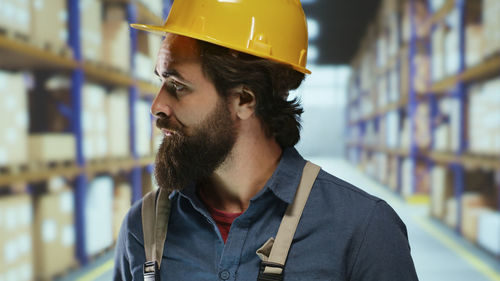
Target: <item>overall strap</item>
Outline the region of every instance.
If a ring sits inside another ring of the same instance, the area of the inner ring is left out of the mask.
[[[311,162],[307,162],[304,168],[299,186],[298,186],[293,203],[289,205],[282,220],[271,250],[268,260],[261,263],[261,271],[259,274],[259,280],[283,280],[283,270],[289,250],[301,216],[306,203],[315,180],[321,168]]]
[[[144,243],[146,262],[144,263],[143,270],[144,280],[159,280],[159,271],[163,254],[164,245],[166,237],[170,212],[170,201],[166,192],[159,188],[158,190],[149,192],[144,198],[142,204],[142,220]],[[157,198],[157,193],[159,193]]]

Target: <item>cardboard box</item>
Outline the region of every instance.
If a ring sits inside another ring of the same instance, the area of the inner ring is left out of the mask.
[[[463,211],[462,216],[461,229],[462,235],[472,242],[476,242],[477,240],[479,227],[478,229],[479,219],[481,215],[489,210],[488,208],[480,207],[478,208],[465,208]]]
[[[40,134],[30,135],[29,138],[30,161],[38,162],[42,163],[51,162],[74,161],[76,157],[76,141],[74,135],[70,134],[60,134],[49,133],[45,134]]]
[[[83,152],[86,159],[93,159],[104,158],[108,156],[108,151],[109,147],[108,142],[108,108],[106,91],[103,87],[93,84],[87,83],[83,85],[82,94],[82,127],[84,139],[83,140]],[[121,120],[121,122],[128,123],[128,119],[126,120]]]
[[[69,190],[58,193],[52,193],[41,195],[35,198],[35,202],[34,206],[35,212],[34,234],[35,256],[35,274],[37,279],[44,280],[50,280],[55,276],[63,273],[75,264],[75,243],[74,208],[74,195],[72,191]]]
[[[483,57],[483,30],[482,25],[476,24],[470,24],[472,25],[467,25],[465,33],[465,61],[466,67],[471,67],[478,64],[482,61]]]
[[[114,21],[108,20],[103,23],[102,32],[104,40],[102,47],[103,62],[120,70],[126,72],[130,71],[130,59],[131,53],[130,44],[130,33],[129,24],[125,21]]]
[[[31,38],[36,42],[47,44],[56,51],[67,45],[68,37],[68,31],[67,27],[68,15],[66,4],[66,0],[31,0],[32,22],[32,27]]]
[[[135,103],[135,122],[136,134],[135,138],[136,142],[136,151],[139,156],[146,156],[151,155],[152,151],[152,130],[150,109],[150,105],[147,101],[140,100]]]
[[[492,210],[487,210],[480,214],[479,213],[477,243],[495,255],[500,255],[500,212]]]
[[[445,224],[452,228],[456,228],[458,224],[458,209],[457,200],[454,198],[449,198],[446,202],[446,210],[444,220]]]
[[[85,213],[85,225],[87,226],[85,230],[86,243],[85,248],[86,253],[90,256],[94,256],[112,245],[113,241],[113,185],[114,187],[113,179],[109,177],[103,176],[90,181],[88,185],[84,211]]]
[[[0,276],[6,276],[6,280],[18,280],[29,281],[33,280],[33,271],[32,224],[32,208],[30,195],[10,195],[0,197],[0,233],[3,235],[0,235]]]
[[[103,37],[102,30],[102,1],[98,0],[79,0],[81,32],[81,44],[82,56],[87,60],[98,62],[102,60],[102,50]]]
[[[12,73],[0,71],[0,93],[3,97],[0,102],[0,108],[2,112],[2,118],[0,118],[0,131],[3,133],[0,137],[0,167],[10,165],[17,165],[27,163],[28,157],[27,150],[28,152],[28,118],[27,91],[25,82],[26,76],[21,73]]]
[[[122,183],[115,188],[115,193],[113,203],[113,240],[116,241],[118,237],[119,233],[123,220],[131,206],[132,194],[131,186],[126,183]]]
[[[445,26],[442,24],[438,24],[433,32],[431,36],[431,44],[432,48],[431,63],[431,76],[432,74],[431,80],[435,82],[440,80],[445,77],[445,34],[446,36]]]
[[[107,112],[108,120],[108,134],[109,148],[108,152],[110,157],[125,157],[130,155],[130,120],[129,95],[126,89],[117,89],[112,91],[108,97],[108,114]]]
[[[404,160],[403,160],[401,172],[402,172],[402,177],[401,181],[402,187],[401,191],[403,196],[406,197],[410,196],[414,194],[413,187],[414,189],[414,177],[415,165],[411,159],[406,159]]]
[[[0,28],[2,28],[13,32],[13,33],[29,37],[31,30],[31,21],[30,0],[0,0]]]

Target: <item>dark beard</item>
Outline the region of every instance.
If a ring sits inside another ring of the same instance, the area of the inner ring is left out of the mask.
[[[165,190],[169,193],[175,190],[181,190],[187,185],[192,182],[197,182],[207,178],[222,164],[229,154],[233,147],[236,140],[236,129],[234,125],[228,108],[223,99],[220,99],[214,111],[194,130],[192,135],[188,136],[182,131],[182,128],[174,128],[168,118],[157,119],[157,127],[169,129],[173,129],[176,133],[168,137],[164,137],[161,145],[158,151],[155,162],[155,178],[159,187]]]

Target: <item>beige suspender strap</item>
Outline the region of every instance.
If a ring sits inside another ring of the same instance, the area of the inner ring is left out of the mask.
[[[159,195],[157,203],[156,215],[155,236],[155,250],[153,253],[153,260],[158,262],[158,266],[160,269],[164,249],[164,245],[166,238],[168,228],[168,224],[170,213],[170,207],[171,203],[168,194],[165,190],[161,189]]]
[[[144,198],[142,205],[142,220],[144,243],[145,254],[147,262],[152,261],[158,262],[158,267],[160,267],[161,263],[168,225],[168,223],[170,212],[170,201],[166,192],[161,189],[149,192]],[[159,191],[158,200],[156,200],[156,195]]]
[[[284,265],[296,230],[301,216],[314,182],[321,168],[311,162],[307,162],[304,168],[299,186],[297,189],[293,203],[289,205],[282,220],[269,256],[268,262]],[[282,274],[282,268],[267,266],[263,272],[267,274]]]
[[[142,212],[142,224],[144,244],[145,253],[146,261],[153,261],[154,233],[153,231],[154,227],[155,217],[156,195],[156,191],[151,191],[144,196],[141,208]]]

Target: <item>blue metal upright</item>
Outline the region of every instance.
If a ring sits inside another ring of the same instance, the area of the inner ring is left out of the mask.
[[[83,153],[82,113],[82,89],[85,77],[82,67],[79,67],[72,72],[71,94],[72,102],[72,110],[71,127],[76,140],[76,160],[78,166],[85,167],[85,159]],[[86,252],[85,221],[85,208],[87,181],[85,174],[81,174],[76,177],[74,184],[75,217],[76,239],[76,257],[83,266],[88,262],[88,257]],[[69,12],[69,46],[73,49],[74,59],[78,62],[82,62],[82,57],[80,39],[80,23],[79,0],[67,0],[67,4]]]
[[[466,104],[467,94],[466,85],[461,81],[459,81],[453,91],[453,97],[459,99],[460,113],[459,111],[460,120],[459,133],[458,148],[455,153],[459,158],[463,155],[466,149],[466,134],[465,130],[466,126]],[[457,224],[456,231],[460,233],[461,232],[462,210],[462,196],[465,190],[465,170],[462,164],[455,164],[457,165],[452,165],[454,177],[454,194],[457,201]],[[459,74],[465,70],[465,18],[466,14],[465,7],[465,0],[456,0],[455,4],[460,16],[459,31]]]
[[[418,39],[417,36],[415,19],[416,11],[416,0],[410,0],[410,19],[411,33],[409,45],[409,81],[408,104],[407,106],[408,118],[410,118],[410,144],[409,157],[408,157],[411,162],[411,167],[413,168],[412,175],[413,178],[412,183],[412,194],[416,193],[416,184],[417,182],[415,170],[417,156],[418,150],[415,139],[416,122],[415,122],[417,106],[418,106],[417,95],[415,88],[414,81],[414,77],[416,72],[415,57],[417,53],[417,43]]]
[[[130,130],[130,149],[132,156],[136,161],[139,157],[136,147],[136,112],[135,110],[136,104],[139,98],[139,90],[135,82],[129,89],[129,110],[130,114],[129,118]],[[132,191],[132,203],[142,198],[142,171],[141,167],[134,166],[129,175]],[[135,55],[137,51],[138,38],[137,34],[137,30],[130,28],[130,34],[131,50],[129,59],[132,71],[132,75],[136,78],[134,73],[135,65]],[[127,14],[129,23],[133,23],[137,22],[137,10],[134,2],[129,2],[127,5]]]

